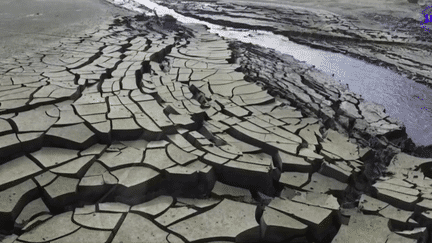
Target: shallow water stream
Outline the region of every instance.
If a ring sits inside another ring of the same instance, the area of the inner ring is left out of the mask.
[[[315,49],[292,42],[286,37],[265,31],[257,31],[228,28],[181,15],[177,13],[173,10],[150,1],[151,0],[134,0],[136,1],[114,0],[113,2],[134,10],[143,12],[137,7],[136,3],[140,3],[150,9],[152,9],[160,16],[167,14],[171,15],[179,21],[185,23],[193,23],[206,25],[211,33],[216,33],[223,37],[236,39],[243,42],[250,43],[273,49],[292,56],[298,60],[303,61],[331,75],[334,74],[334,78],[349,86],[350,90],[360,95],[366,100],[381,104],[386,108],[386,113],[393,117],[397,118],[405,124],[407,133],[417,145],[427,145],[432,144],[432,126],[429,125],[432,120],[432,90],[421,84],[397,74],[390,70],[385,68],[376,66],[341,54]]]

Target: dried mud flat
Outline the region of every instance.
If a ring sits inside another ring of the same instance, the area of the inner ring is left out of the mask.
[[[118,18],[113,24],[74,38],[64,38],[58,44],[0,61],[0,218],[3,242],[357,242],[367,242],[366,237],[376,242],[426,242],[430,234],[432,199],[430,164],[432,159],[422,159],[409,155],[412,146],[406,136],[403,125],[386,115],[381,107],[365,102],[333,80],[291,58],[255,46],[228,42],[198,25],[180,26],[170,17],[156,18],[138,16]]]
[[[81,0],[69,1],[47,0],[4,0],[0,2],[0,56],[7,59],[17,53],[21,53],[43,47],[52,42],[57,42],[64,37],[73,37],[76,33],[91,32],[91,29],[97,30],[100,25],[111,24],[115,16],[135,16],[134,12],[116,7],[104,0]]]

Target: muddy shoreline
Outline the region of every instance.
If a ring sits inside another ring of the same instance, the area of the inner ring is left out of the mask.
[[[228,3],[221,1],[192,2],[186,1],[182,4],[172,1],[156,1],[160,4],[173,9],[186,16],[192,17],[212,23],[230,27],[264,30],[287,36],[292,41],[319,49],[341,53],[375,64],[388,68],[415,81],[432,87],[432,73],[430,72],[432,65],[429,58],[432,54],[431,50],[430,33],[423,30],[420,26],[419,21],[406,17],[390,16],[385,13],[381,14],[378,12],[374,14],[376,22],[373,26],[365,25],[361,22],[352,19],[351,12],[347,10],[345,16],[311,7],[298,9],[290,5],[279,8],[272,6],[263,6],[252,2]],[[366,19],[370,15],[364,14],[361,19]]]
[[[162,5],[169,7],[186,16],[196,18],[211,23],[229,27],[269,31],[286,36],[294,42],[318,49],[340,53],[380,66],[388,68],[401,75],[432,88],[432,64],[428,57],[432,55],[432,44],[429,40],[430,34],[419,27],[419,22],[407,16],[391,16],[384,10],[382,16],[378,13],[361,14],[355,17],[351,14],[355,11],[334,11],[347,14],[340,15],[317,9],[312,7],[308,8],[299,3],[279,8],[271,5],[267,6],[251,1],[247,2],[241,1],[230,3],[222,1],[186,1],[180,4],[174,1],[155,1]],[[432,156],[432,145],[425,145],[415,146],[410,139],[406,146],[408,151],[416,156],[427,158]],[[414,13],[418,7],[413,6],[408,12]],[[367,20],[372,15],[374,16],[373,21]],[[245,22],[246,17],[251,19]]]

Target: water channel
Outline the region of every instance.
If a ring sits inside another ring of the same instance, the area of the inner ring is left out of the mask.
[[[114,0],[113,2],[134,10],[142,12],[140,8],[137,7],[137,3],[141,4],[154,11],[160,16],[167,14],[171,15],[179,21],[185,23],[193,23],[206,25],[211,33],[216,33],[223,37],[228,38],[236,39],[243,42],[250,43],[273,49],[292,56],[299,61],[303,61],[330,75],[334,74],[334,78],[344,84],[348,84],[350,90],[360,95],[366,100],[381,104],[385,107],[387,114],[400,120],[405,124],[407,133],[417,145],[427,145],[432,144],[432,126],[429,125],[432,120],[432,90],[421,84],[395,73],[388,69],[370,64],[363,61],[346,56],[342,54],[315,49],[292,42],[286,37],[265,31],[257,31],[228,28],[178,14],[173,10],[150,1],[151,0],[135,0],[135,2],[126,0]]]

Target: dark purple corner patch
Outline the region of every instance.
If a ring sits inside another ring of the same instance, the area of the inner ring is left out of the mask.
[[[430,32],[430,28],[424,24],[428,23],[432,23],[432,6],[427,6],[427,8],[422,11],[422,13],[425,17],[424,21],[420,22],[420,24],[422,27],[426,31]]]

